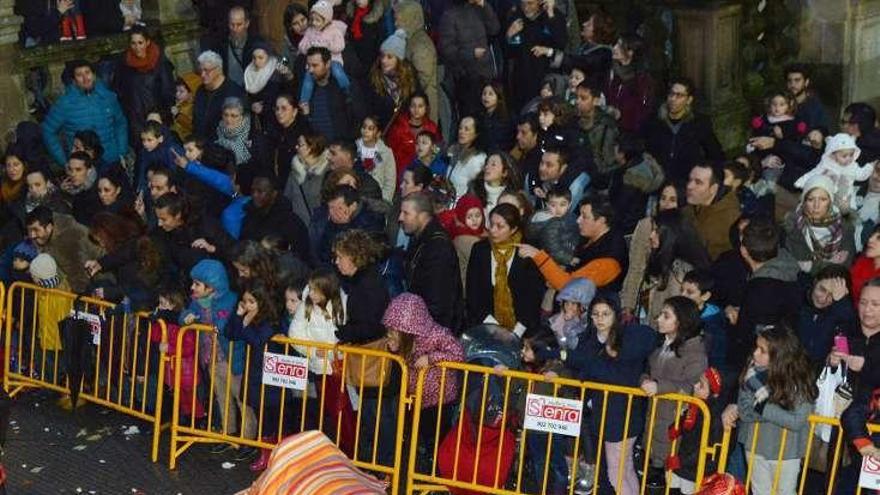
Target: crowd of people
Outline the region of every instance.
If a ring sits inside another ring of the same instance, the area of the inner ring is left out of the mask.
[[[223,347],[216,363],[197,363],[218,392],[230,387],[238,398],[246,345],[259,354],[274,334],[331,344],[374,345],[405,357],[413,387],[419,369],[467,358],[458,336],[476,326],[494,325],[517,336],[525,370],[641,389],[649,396],[671,392],[696,396],[710,405],[713,436],[723,427],[737,429],[728,470],[744,480],[746,453],[756,444],[751,480],[753,493],[796,493],[821,370],[843,366],[856,394],[841,419],[850,455],[880,457],[867,423],[879,417],[880,351],[872,338],[880,329],[880,137],[874,109],[864,103],[847,104],[837,123],[810,87],[810,68],[791,64],[761,114],[744,123],[753,133],[744,149],[725,155],[708,116],[696,112],[697,87],[689,79],[655,80],[648,69],[643,40],[598,9],[579,26],[573,2],[478,0],[321,0],[291,5],[259,27],[246,6],[200,2],[202,22],[209,28],[192,74],[175,69],[164,53],[160,34],[140,21],[139,2],[121,2],[117,30],[126,30],[131,44],[106,71],[80,59],[66,63],[64,89],[39,123],[22,121],[5,151],[0,189],[1,278],[97,296],[178,325],[199,322],[217,326]],[[590,394],[584,428],[603,441],[607,483],[616,481],[621,463],[624,494],[639,492],[635,453],[651,442],[648,484],[693,493],[698,440],[681,442],[674,456],[670,444],[699,430],[699,410],[687,407],[677,420],[674,404],[660,405],[652,438],[648,438],[645,401]],[[75,1],[21,2],[25,46],[83,37],[93,29]],[[422,418],[442,418],[441,439],[450,428],[459,385],[427,380]],[[207,407],[190,368],[180,384],[193,400],[181,400],[186,417],[202,418]],[[566,493],[572,468],[553,454],[546,493]],[[59,347],[56,321],[40,321],[39,345],[48,350]],[[261,404],[239,402],[219,421],[234,424]],[[260,361],[251,354],[250,395],[258,398]],[[841,476],[842,491],[856,484],[859,461]],[[630,425],[598,420],[606,397],[608,417],[630,417]],[[318,356],[312,356],[312,374],[333,374]],[[261,451],[251,467],[263,470],[269,454]],[[248,460],[258,452],[242,447],[236,457]],[[203,343],[183,340],[184,354]],[[545,462],[529,451],[533,466]],[[269,41],[258,33],[282,33]]]

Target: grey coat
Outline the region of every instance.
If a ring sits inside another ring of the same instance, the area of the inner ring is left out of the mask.
[[[326,151],[312,169],[307,169],[298,156],[294,157],[291,166],[291,171],[284,189],[284,194],[291,202],[293,210],[306,225],[310,224],[312,214],[321,204],[321,194],[322,186],[325,176],[330,171]]]
[[[809,437],[809,424],[807,420],[814,408],[814,403],[802,401],[792,410],[787,410],[774,403],[767,403],[764,407],[763,412],[759,413],[755,410],[754,403],[755,398],[754,393],[742,387],[739,392],[737,403],[740,421],[738,429],[738,441],[747,447],[746,449],[751,449],[756,424],[758,424],[758,435],[755,453],[769,460],[778,460],[782,433],[787,428],[786,441],[782,460],[800,459],[804,457]]]
[[[657,381],[657,394],[676,393],[687,395],[692,393],[693,384],[697,382],[708,366],[708,362],[703,339],[698,336],[686,341],[679,347],[678,356],[662,346],[656,349],[648,359],[648,374],[645,378]],[[657,467],[663,466],[671,446],[667,431],[668,426],[674,422],[676,417],[676,405],[674,401],[663,400],[658,402],[656,410],[656,420],[652,438],[651,459],[651,465]],[[646,424],[645,434],[647,437],[650,420]]]
[[[489,52],[489,39],[499,33],[501,27],[497,15],[489,4],[485,3],[483,7],[479,7],[470,3],[463,3],[452,6],[445,11],[440,22],[439,31],[439,49],[441,57],[448,70],[453,71],[455,76],[465,75],[477,78],[492,78],[494,74],[492,58]],[[484,48],[488,52],[478,60],[474,53],[475,48]]]

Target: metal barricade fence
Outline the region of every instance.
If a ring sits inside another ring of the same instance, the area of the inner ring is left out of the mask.
[[[403,424],[406,406],[407,367],[401,358],[390,353],[353,346],[336,345],[293,339],[277,335],[258,349],[241,341],[228,341],[212,326],[195,324],[181,327],[177,333],[173,361],[173,384],[174,398],[169,467],[174,470],[178,458],[192,445],[198,443],[225,443],[260,448],[272,448],[285,436],[309,429],[321,429],[361,468],[386,475],[392,494],[397,493],[401,471]],[[378,377],[367,372],[368,360],[378,367]]]
[[[783,475],[793,480],[794,466],[787,466],[790,472],[782,473],[786,467],[781,460],[798,460],[796,483],[797,494],[820,493],[815,488],[821,484],[822,488],[821,492],[830,495],[834,493],[842,465],[851,462],[845,451],[844,436],[839,419],[810,415],[807,420],[807,428],[803,431],[808,435],[803,457],[786,459],[786,447],[791,441],[796,441],[798,432],[783,429],[779,443],[773,458],[759,459],[757,451],[762,427],[760,422],[739,428],[750,428],[752,432],[751,440],[748,445],[742,445],[742,459],[745,471],[741,473],[731,473],[743,477],[746,493],[755,493],[753,482],[758,462],[771,461],[767,466],[773,471],[769,494],[781,493],[781,482]],[[729,456],[738,443],[731,430],[725,430],[720,448],[718,472],[732,472]],[[825,443],[818,435],[817,429],[822,427],[830,428],[830,441]]]
[[[65,358],[63,346],[64,336],[59,324],[75,307],[78,313],[98,316],[89,342],[86,363],[82,363],[83,377],[79,395],[82,399],[152,423],[151,460],[157,462],[162,416],[162,397],[167,359],[158,352],[159,344],[168,341],[164,321],[151,322],[149,314],[119,312],[114,304],[94,298],[82,297],[67,292],[16,282],[9,289],[5,312],[4,367],[4,388],[12,397],[27,388],[38,387],[65,394],[69,392],[69,381],[62,362]]]
[[[464,489],[470,493],[509,494],[575,493],[576,485],[579,492],[598,493],[605,476],[617,493],[645,493],[652,442],[646,440],[640,467],[632,461],[636,438],[644,432],[646,439],[653,438],[656,428],[662,428],[663,437],[670,425],[678,426],[683,409],[693,404],[706,419],[710,412],[703,402],[690,396],[670,394],[647,398],[643,390],[540,375],[510,370],[500,370],[462,363],[444,362],[434,366],[439,372],[428,379],[430,367],[420,370],[416,386],[409,440],[406,494]],[[697,488],[706,468],[706,457],[714,449],[708,448],[709,422],[704,420],[698,434],[696,477]],[[428,383],[432,392],[437,391],[436,403],[443,406],[423,408]],[[606,433],[612,426],[620,428],[620,441],[606,442]],[[669,424],[658,424],[660,413],[675,416]],[[671,442],[669,453],[678,454],[680,446],[677,439]],[[612,465],[602,469],[609,452],[613,454]],[[457,391],[448,385],[451,381],[459,386]]]

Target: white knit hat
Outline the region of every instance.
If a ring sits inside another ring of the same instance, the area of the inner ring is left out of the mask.
[[[810,191],[817,188],[824,190],[828,193],[829,197],[833,199],[837,191],[836,185],[833,179],[826,175],[818,174],[811,177],[804,185],[801,196],[801,202],[803,202]]]
[[[37,284],[43,287],[52,288],[57,287],[59,280],[57,263],[50,254],[42,253],[32,260],[29,267],[29,271],[31,276]]]

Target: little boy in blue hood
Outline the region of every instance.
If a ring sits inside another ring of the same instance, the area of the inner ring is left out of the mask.
[[[727,337],[728,327],[726,317],[719,307],[708,302],[711,297],[714,286],[714,279],[708,271],[702,270],[693,270],[685,274],[681,285],[682,295],[694,301],[701,312],[701,318],[709,366],[722,371],[727,371],[726,355],[727,351]]]
[[[226,269],[221,262],[211,259],[205,259],[198,262],[190,271],[191,283],[191,304],[180,314],[180,324],[185,325],[196,323],[215,326],[217,330],[217,347],[214,353],[212,334],[208,332],[200,332],[198,344],[198,365],[212,376],[214,387],[214,395],[219,406],[223,431],[234,432],[238,423],[236,407],[229,407],[227,417],[223,418],[227,380],[231,380],[230,393],[238,399],[241,376],[244,371],[246,343],[242,341],[233,342],[231,359],[228,355],[230,342],[225,333],[226,325],[229,319],[235,312],[238,299],[237,294],[230,290]],[[228,360],[231,361],[231,377],[226,374]],[[216,358],[212,368],[212,359],[216,351]]]

